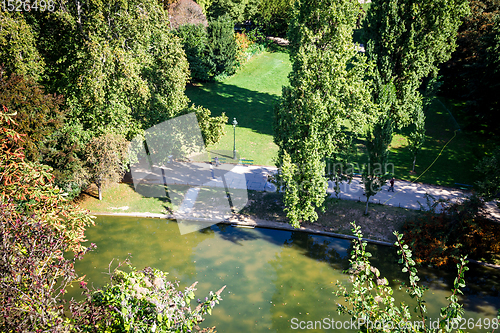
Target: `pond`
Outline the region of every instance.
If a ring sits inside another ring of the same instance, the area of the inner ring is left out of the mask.
[[[344,320],[348,317],[339,317],[336,312],[337,299],[333,294],[337,280],[347,284],[348,276],[342,272],[349,267],[348,259],[351,248],[351,241],[299,232],[294,232],[259,228],[247,229],[220,224],[197,232],[181,235],[176,222],[162,219],[98,216],[94,227],[89,228],[86,233],[88,240],[97,244],[97,249],[75,265],[79,275],[86,274],[88,283],[100,288],[109,281],[107,273],[112,259],[124,260],[130,252],[132,264],[139,269],[149,266],[168,272],[172,280],[179,280],[182,288],[198,281],[196,296],[201,298],[227,284],[222,296],[223,300],[201,326],[217,326],[218,332],[291,332],[302,321]],[[494,318],[500,305],[500,271],[470,264],[470,271],[466,272],[467,286],[464,291],[465,317],[475,319]],[[449,296],[455,273],[420,267],[419,272],[423,283],[429,287],[426,297],[430,318],[438,319],[440,308],[448,304],[444,297]],[[398,292],[395,279],[405,280],[406,276],[397,264],[397,255],[395,249],[382,246],[369,245],[374,264],[396,289],[395,299],[409,301],[403,290]],[[75,289],[67,296],[77,296],[80,291]],[[326,331],[317,329],[308,332]],[[486,332],[484,328],[475,332]]]

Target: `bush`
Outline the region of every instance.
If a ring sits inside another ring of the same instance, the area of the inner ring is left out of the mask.
[[[127,259],[115,269],[111,275],[111,283],[102,289],[92,291],[87,288],[85,283],[81,284],[87,296],[86,300],[81,303],[74,303],[71,309],[79,327],[85,332],[190,332],[194,330],[201,331],[197,325],[204,320],[203,316],[211,313],[213,307],[221,300],[220,295],[225,286],[215,293],[210,292],[210,296],[203,301],[198,300],[198,306],[192,310],[189,303],[195,298],[194,294],[196,282],[182,292],[177,290],[178,282],[172,283],[166,279],[167,274],[155,269],[147,268],[137,272]],[[131,272],[127,273],[119,269],[122,264],[127,264]],[[213,331],[213,328],[202,331]]]
[[[427,212],[425,216],[411,221],[407,221],[403,227],[403,233],[405,241],[412,247],[416,262],[423,263],[428,263],[438,266],[459,262],[461,256],[468,254],[475,259],[490,259],[500,254],[500,224],[490,221],[478,212],[482,204],[479,198],[474,196],[460,204],[453,204],[444,209],[441,213],[436,214],[431,211]]]
[[[214,75],[219,75],[223,73],[230,75],[234,74],[237,64],[237,48],[238,48],[234,34],[234,25],[228,16],[223,16],[209,22],[207,31],[208,37],[208,55],[210,60],[210,64],[214,67]]]
[[[213,75],[214,69],[208,58],[207,45],[208,41],[207,32],[205,26],[201,24],[197,25],[187,24],[179,27],[175,33],[178,37],[182,38],[183,48],[186,53],[186,56],[189,63],[189,68],[191,73],[191,77],[193,80],[204,81],[208,81]]]
[[[405,288],[407,292],[417,303],[415,310],[416,318],[412,318],[412,312],[407,304],[403,303],[396,305],[392,290],[387,279],[381,276],[379,270],[371,265],[369,259],[371,255],[366,249],[366,243],[362,239],[362,235],[359,227],[352,223],[354,232],[357,238],[354,242],[350,262],[351,266],[350,270],[352,286],[349,290],[337,281],[336,295],[344,298],[344,305],[338,304],[338,313],[350,315],[352,320],[359,325],[358,332],[452,332],[452,327],[461,322],[464,312],[463,307],[458,301],[458,295],[463,293],[460,289],[465,287],[464,273],[468,270],[467,261],[463,257],[457,265],[458,272],[451,295],[447,297],[448,305],[442,308],[439,320],[439,327],[431,327],[426,314],[427,310],[423,298],[426,288],[418,285],[419,277],[415,267],[416,263],[412,258],[412,251],[403,243],[402,236],[394,232],[398,240],[395,244],[398,248],[398,252],[400,256],[399,263],[403,265],[402,271],[409,274],[409,284],[400,286]]]
[[[52,184],[54,179],[49,167],[26,161],[23,150],[17,147],[22,146],[22,136],[10,128],[15,125],[5,107],[0,112],[0,194],[0,300],[1,307],[0,326],[2,332],[67,331],[70,327],[69,319],[65,317],[61,298],[64,294],[67,286],[78,279],[72,263],[89,249],[82,246],[85,228],[93,222],[86,212],[66,201],[62,195],[62,191]],[[74,259],[67,259],[62,255],[67,251],[74,251],[75,255]]]

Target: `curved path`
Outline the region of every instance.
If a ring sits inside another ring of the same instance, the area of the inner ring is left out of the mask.
[[[370,202],[417,210],[422,209],[428,209],[426,197],[426,193],[432,195],[436,200],[441,199],[456,201],[463,200],[470,192],[454,188],[435,185],[417,183],[401,180],[395,180],[395,192],[388,192],[389,185],[384,186],[382,190],[376,195],[370,198]],[[275,186],[267,182],[267,176],[275,173],[277,168],[268,166],[240,165],[223,164],[215,169],[215,176],[212,180],[212,186],[219,187],[224,186],[220,176],[217,175],[218,171],[228,170],[241,176],[237,178],[238,184],[227,184],[230,185],[237,185],[238,188],[245,187],[250,190],[263,191],[271,191],[276,190]],[[190,185],[193,182],[192,177],[187,177],[185,173],[185,168],[195,168],[197,174],[210,174],[213,168],[209,163],[199,162],[192,162],[190,163],[177,163],[183,166],[176,172],[174,167],[164,167],[165,171],[169,173],[174,183]],[[354,177],[351,184],[341,184],[340,191],[338,198],[346,200],[353,200],[367,202],[361,182],[361,177]],[[486,204],[485,212],[493,220],[500,222],[500,210],[493,201]],[[327,191],[331,197],[336,197],[331,181]],[[144,170],[144,175],[140,177],[152,172]],[[161,179],[158,174],[157,179]],[[140,169],[136,171],[140,173]]]
[[[427,193],[433,196],[436,200],[441,199],[456,201],[462,200],[471,193],[470,192],[448,187],[418,183],[412,183],[408,181],[400,180],[395,180],[395,192],[388,192],[389,185],[385,186],[376,196],[370,198],[370,203],[379,203],[392,206],[417,210],[421,209],[421,204],[423,209],[428,209],[427,202],[425,194]],[[245,175],[247,189],[261,191],[275,189],[267,183],[267,175],[275,173],[278,168],[263,166],[248,166],[238,165],[234,167],[233,172],[237,172]],[[367,202],[361,182],[361,177],[354,177],[352,184],[342,184],[340,189],[339,198],[346,200],[353,200]],[[485,212],[492,219],[500,223],[500,209],[496,206],[495,202],[487,202]],[[337,197],[330,182],[330,187],[326,190],[333,197]]]

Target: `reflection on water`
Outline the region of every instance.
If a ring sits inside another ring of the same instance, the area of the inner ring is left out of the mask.
[[[339,318],[335,311],[338,300],[332,293],[337,280],[347,283],[348,276],[341,272],[347,269],[351,245],[349,241],[303,233],[265,229],[248,229],[236,228],[226,225],[216,225],[198,232],[181,235],[175,222],[167,220],[102,216],[97,218],[95,226],[86,231],[88,240],[97,244],[97,250],[86,255],[84,259],[75,265],[80,275],[87,274],[87,280],[97,287],[107,283],[109,262],[113,259],[124,260],[130,252],[132,264],[139,269],[149,266],[169,272],[172,280],[181,280],[181,288],[199,280],[197,296],[201,298],[225,285],[227,289],[222,293],[223,300],[214,310],[213,315],[208,317],[203,326],[217,326],[218,332],[291,332],[291,318],[316,321],[325,318]],[[472,266],[466,274],[467,286],[464,300],[467,318],[493,318],[500,305],[500,272],[487,268]],[[438,318],[440,307],[447,305],[445,297],[450,295],[449,288],[455,276],[453,271],[449,273],[430,269],[420,269],[422,281],[429,287],[426,297],[430,318]],[[373,263],[388,279],[393,287],[398,285],[394,280],[406,280],[397,263],[397,254],[393,248],[369,245],[369,250],[373,255]],[[409,301],[404,292],[396,291],[394,296],[398,300]],[[80,290],[73,290],[69,296],[77,296]]]

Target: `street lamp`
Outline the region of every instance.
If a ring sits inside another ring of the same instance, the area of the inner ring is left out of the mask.
[[[233,127],[233,139],[234,137],[233,144],[233,159],[236,159],[236,155],[235,138],[235,129],[238,124],[237,120],[236,119],[235,117],[232,123]]]

